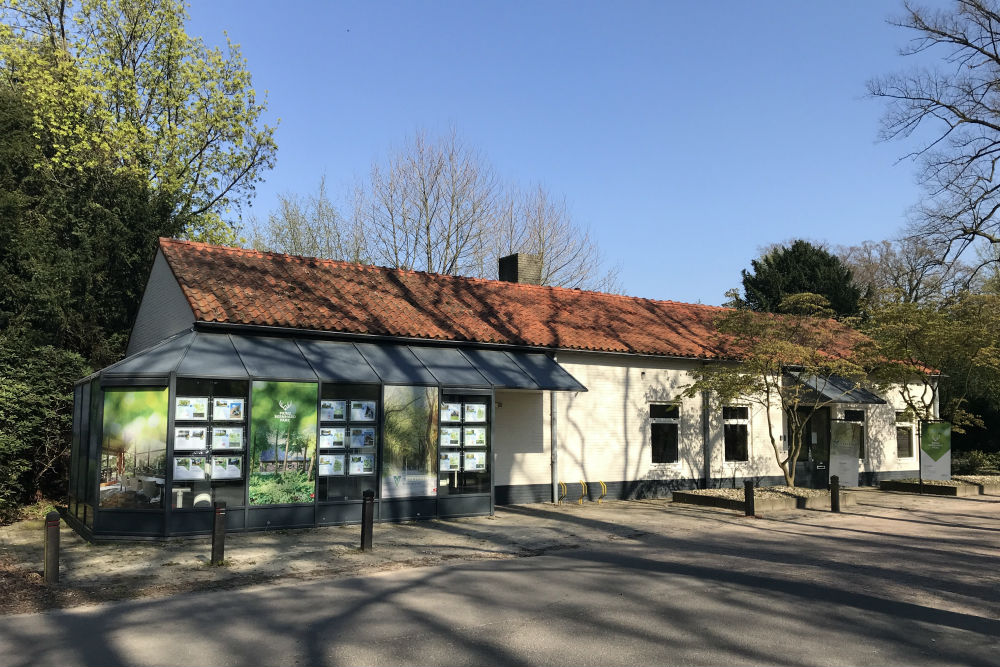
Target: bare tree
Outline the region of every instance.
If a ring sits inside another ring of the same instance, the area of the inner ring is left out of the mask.
[[[928,195],[919,208],[919,218],[912,231],[944,250],[945,261],[963,254],[971,245],[1000,244],[1000,177],[996,170],[1000,149],[1000,13],[1000,5],[994,0],[957,0],[949,10],[928,10],[906,0],[904,16],[889,22],[913,33],[911,43],[900,51],[901,55],[941,54],[941,66],[931,69],[920,68],[871,80],[868,86],[871,96],[887,100],[887,110],[882,122],[881,137],[886,140],[918,136],[923,140],[907,157],[918,160],[922,166],[920,176]]]
[[[555,198],[539,184],[524,193],[510,188],[498,212],[485,257],[487,265],[483,267],[483,275],[496,276],[499,257],[518,252],[538,254],[541,261],[541,284],[547,285],[615,292],[621,292],[618,276],[621,268],[614,266],[605,270],[602,254],[588,229],[577,224],[569,215],[565,200]]]
[[[850,267],[857,283],[866,287],[869,299],[878,304],[888,301],[908,303],[950,303],[973,284],[973,268],[959,260],[947,261],[942,260],[943,251],[918,237],[905,236],[898,240],[867,241],[857,246],[842,246],[837,249],[837,254],[845,265]]]
[[[453,131],[442,139],[429,139],[425,132],[418,132],[412,141],[391,156],[385,165],[373,164],[368,201],[363,208],[366,225],[371,233],[371,250],[376,263],[448,274],[465,274],[478,265],[483,236],[489,229],[500,190],[499,182],[493,169],[479,153],[465,145]]]
[[[250,245],[256,249],[355,262],[367,262],[369,258],[362,221],[357,213],[350,220],[343,217],[328,196],[324,176],[320,180],[316,193],[305,197],[297,194],[287,193],[279,195],[277,209],[269,213],[266,221],[254,220],[251,224],[251,234]]]

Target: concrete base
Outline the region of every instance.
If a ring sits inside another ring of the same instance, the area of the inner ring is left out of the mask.
[[[892,480],[880,481],[879,488],[884,491],[890,491],[914,493],[922,493],[926,495],[956,496],[960,497],[978,495],[982,493],[981,486],[964,483],[958,486],[948,486],[929,484],[922,485],[922,492],[920,483],[914,482],[904,482]]]
[[[797,509],[830,510],[830,499],[827,495],[805,498],[790,497],[784,498],[755,498],[754,504],[756,513],[793,510]],[[745,512],[745,501],[700,494],[682,492],[674,492],[672,498],[674,502],[721,508]],[[849,506],[857,503],[852,493],[841,491],[841,507]]]

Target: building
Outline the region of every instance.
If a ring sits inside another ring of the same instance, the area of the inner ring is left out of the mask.
[[[782,480],[760,411],[747,404],[718,405],[707,397],[680,397],[693,369],[731,358],[712,335],[720,308],[540,286],[531,256],[517,255],[502,259],[500,281],[430,274],[161,239],[124,360],[76,384],[68,520],[87,538],[165,537],[209,532],[214,501],[226,501],[230,530],[255,530],[358,522],[363,490],[374,490],[379,521],[487,514],[497,505],[554,500],[563,481],[574,499],[588,482],[591,498],[602,481],[611,497],[661,496],[674,489]],[[811,424],[809,453],[800,464],[799,479],[825,486],[831,422],[846,423],[859,448],[858,481],[917,474],[916,437],[914,425],[897,424],[898,400],[847,387]]]

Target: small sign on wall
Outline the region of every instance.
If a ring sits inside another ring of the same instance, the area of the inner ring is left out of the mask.
[[[949,480],[951,476],[951,424],[947,422],[921,422],[920,455],[921,477],[926,480]]]

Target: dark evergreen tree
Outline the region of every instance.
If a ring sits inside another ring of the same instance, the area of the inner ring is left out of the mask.
[[[803,240],[796,240],[788,246],[781,246],[752,261],[752,271],[742,270],[742,279],[744,294],[739,304],[752,310],[764,312],[781,312],[781,303],[789,296],[804,293],[816,294],[826,298],[836,317],[850,316],[859,314],[862,289],[854,282],[851,270],[837,257],[823,249]]]

